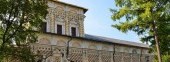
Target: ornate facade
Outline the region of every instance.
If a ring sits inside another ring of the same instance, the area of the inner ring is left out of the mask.
[[[40,61],[47,62],[152,62],[153,55],[152,57],[152,55],[148,53],[149,46],[144,44],[131,42],[126,41],[122,40],[115,39],[92,35],[84,34],[84,21],[85,15],[84,15],[87,10],[86,8],[81,7],[74,5],[58,1],[49,0],[48,3],[49,8],[48,9],[49,12],[46,19],[45,24],[46,32],[42,34],[37,34],[39,35],[38,40],[38,42],[31,45],[33,53],[38,55],[37,58],[37,62],[42,62]]]

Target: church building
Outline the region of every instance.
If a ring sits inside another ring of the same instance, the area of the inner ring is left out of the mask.
[[[84,33],[84,20],[86,16],[84,15],[88,10],[86,8],[71,4],[55,0],[48,0],[48,12],[46,19],[43,24],[43,33],[38,34],[38,42],[31,44],[31,46],[33,53],[37,55],[37,62],[153,62],[153,55],[148,52],[149,50],[149,45],[144,44],[140,43],[131,42],[123,40],[116,39],[99,36],[98,36],[87,34]]]

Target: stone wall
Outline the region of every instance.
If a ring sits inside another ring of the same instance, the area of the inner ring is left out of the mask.
[[[148,60],[148,62],[153,62],[151,61],[153,58],[154,57],[148,54],[135,54],[123,52],[115,52],[115,53],[112,51],[95,50],[91,49],[79,48],[74,48],[70,47],[69,49],[69,53],[68,57],[69,61],[80,62],[147,62],[147,58]],[[45,62],[64,62],[64,58],[65,58],[63,54],[65,54],[65,50],[67,50],[63,47],[53,46],[51,47],[50,45],[46,46],[48,45],[44,46],[40,45],[35,44],[37,45],[31,46],[35,49],[37,49],[32,51],[41,51],[37,53],[44,55],[45,59],[44,57]],[[53,50],[49,49],[52,48],[53,48]],[[54,49],[58,48],[57,49],[57,50]],[[42,59],[41,57],[40,59]],[[49,51],[50,50],[52,51]]]
[[[67,60],[77,62],[147,62],[146,60],[149,59],[151,60],[149,62],[152,62],[152,56],[148,54],[148,49],[146,48],[137,47],[124,45],[111,43],[94,41],[92,40],[86,40],[82,38],[72,38],[73,39],[69,42],[69,47],[67,47],[68,45],[68,40],[72,39],[70,37],[64,35],[71,35],[71,27],[75,27],[76,29],[76,36],[79,37],[84,37],[84,20],[85,16],[84,13],[84,9],[70,4],[60,3],[62,2],[57,2],[49,0],[48,3],[49,8],[48,9],[49,14],[48,12],[46,19],[47,25],[47,32],[54,33],[52,34],[39,34],[38,41],[37,43],[31,44],[31,47],[33,52],[37,58],[35,59],[39,60],[43,60],[43,62],[67,62]],[[62,25],[63,29],[62,30],[62,35],[55,35],[57,32],[57,25]],[[69,52],[69,53],[66,52],[70,51]]]
[[[77,29],[76,32],[78,33],[76,33],[78,37],[83,37],[84,35],[84,20],[85,16],[83,11],[84,11],[83,9],[75,7],[69,5],[63,4],[59,2],[48,1],[48,6],[49,6],[48,10],[49,14],[48,12],[46,19],[47,25],[47,32],[56,33],[57,33],[56,28],[57,28],[57,24],[62,25],[63,29],[62,31],[64,32],[61,34],[66,35],[71,35],[71,27],[75,27]]]
[[[66,52],[67,50],[67,42],[70,38],[71,37],[57,35],[43,34],[39,34],[38,42],[34,44],[32,44],[32,50],[35,54],[40,53],[38,54],[43,55],[48,58],[44,59],[44,60],[54,62],[64,62],[64,61],[66,58],[70,60],[70,61],[79,62],[147,62],[147,58],[149,61],[150,62],[152,62],[153,56],[148,53],[148,49],[137,47],[132,47],[123,45],[111,44],[106,43],[102,42],[99,42],[88,40],[76,38],[74,38],[70,41],[69,48],[69,52],[68,57]]]

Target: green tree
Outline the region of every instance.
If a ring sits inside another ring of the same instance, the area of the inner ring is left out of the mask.
[[[35,30],[38,31],[40,30],[40,26],[42,22],[45,18],[47,13],[47,4],[46,0],[0,0],[0,62],[3,62],[5,59],[5,62],[7,61],[11,62],[10,60],[16,59],[21,62],[33,62],[34,60],[34,58],[30,50],[28,45],[31,43],[36,42],[36,38],[37,38],[35,31]],[[14,62],[16,62],[15,60]]]
[[[170,55],[170,47],[169,49],[170,45],[170,41],[169,43],[170,39],[170,31],[169,33],[170,29],[170,26],[169,28],[170,24],[164,24],[162,26],[164,25],[164,27],[160,27],[159,28],[158,32],[160,44],[160,50],[162,55],[168,55],[166,54]],[[155,45],[154,36],[151,34],[147,35],[149,36],[144,36],[142,39],[141,37],[141,41],[147,43],[145,42],[149,43],[148,42],[150,43],[150,47],[151,47],[153,48],[149,51],[154,52],[156,50]]]
[[[160,45],[160,39],[159,35],[161,31],[162,27],[168,27],[165,25],[169,24],[170,14],[169,16],[170,12],[169,10],[170,2],[169,0],[115,0],[116,4],[120,9],[119,10],[113,9],[110,10],[113,12],[112,19],[115,21],[120,20],[122,18],[126,18],[126,20],[124,21],[119,21],[119,23],[117,24],[115,24],[112,26],[123,32],[127,32],[129,30],[133,31],[137,33],[139,35],[145,36],[149,38],[150,37],[152,38],[153,36],[153,40],[155,44],[159,61],[160,62],[162,62],[161,57],[159,43]],[[151,38],[150,40],[152,40]]]

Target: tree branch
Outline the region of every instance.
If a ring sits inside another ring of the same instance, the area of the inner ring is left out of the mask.
[[[6,24],[7,28],[5,28],[5,31],[3,35],[2,41],[3,43],[2,42],[2,47],[0,48],[3,48],[5,43],[6,43],[6,42],[5,38],[6,40],[6,35],[9,29],[12,24],[13,21],[10,22],[10,18],[11,19],[14,7],[14,3],[12,3],[11,7],[12,5],[11,10],[11,12],[10,10],[9,16],[7,20],[4,20],[8,23]]]

